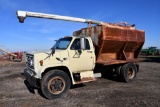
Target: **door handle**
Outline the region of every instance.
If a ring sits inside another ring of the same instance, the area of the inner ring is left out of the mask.
[[[56,58],[57,60],[62,62],[64,61],[59,58]]]
[[[92,51],[87,51],[88,53],[92,53]]]
[[[63,58],[63,60],[67,60],[67,58]]]

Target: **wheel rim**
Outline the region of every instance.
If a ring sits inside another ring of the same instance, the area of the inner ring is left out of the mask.
[[[59,76],[54,76],[56,77],[51,78],[48,84],[48,88],[51,93],[54,94],[58,94],[62,93],[65,87],[65,82],[63,78]]]
[[[135,72],[133,68],[129,68],[127,73],[129,78],[130,79],[134,78],[135,74]]]

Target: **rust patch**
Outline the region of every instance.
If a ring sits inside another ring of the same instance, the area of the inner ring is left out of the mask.
[[[95,78],[91,77],[84,77],[86,78],[82,78],[81,81],[86,81],[95,80]]]
[[[86,78],[82,78],[81,81],[76,81],[75,84],[78,84],[86,82],[95,81],[96,79],[92,77],[84,77]]]

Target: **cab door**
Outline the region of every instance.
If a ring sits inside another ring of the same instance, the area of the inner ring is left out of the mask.
[[[78,72],[89,71],[93,70],[95,63],[95,56],[93,46],[92,49],[89,43],[88,39],[86,39],[85,46],[86,46],[85,50],[80,50],[80,38],[76,38],[72,43],[69,50],[69,61],[70,59],[69,64],[70,68],[72,71],[73,72]]]

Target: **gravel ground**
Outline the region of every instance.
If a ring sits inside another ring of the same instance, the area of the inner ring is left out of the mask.
[[[116,107],[114,106],[121,107],[160,107],[160,60],[157,60],[157,58],[152,58],[152,57],[145,62],[140,62],[139,64],[140,66],[140,70],[137,77],[135,81],[131,83],[126,83],[120,82],[113,78],[114,79],[97,78],[97,81],[86,83],[79,85],[73,86],[69,91],[67,95],[62,98],[53,100],[49,100],[43,97],[36,89],[31,93],[26,86],[24,82],[25,80],[23,73],[23,70],[25,66],[24,62],[12,62],[8,63],[8,64],[1,61],[0,64],[0,85],[1,83],[0,90],[0,107],[55,107],[109,107]]]

